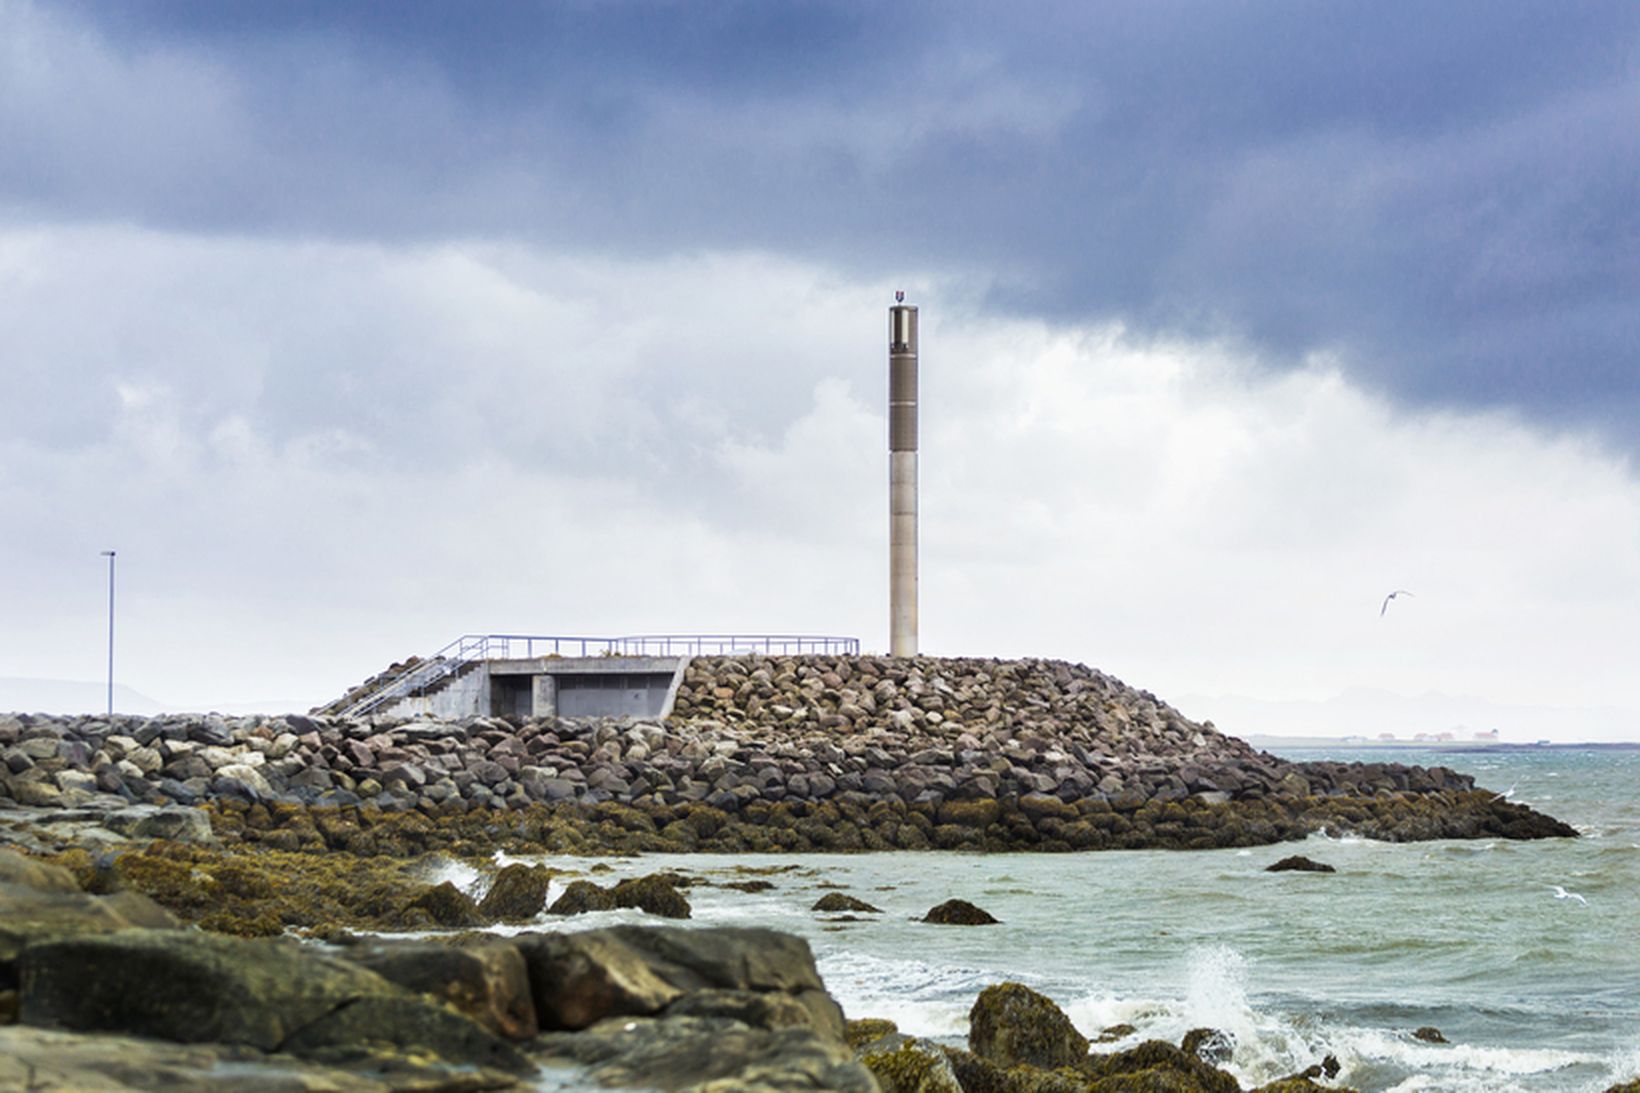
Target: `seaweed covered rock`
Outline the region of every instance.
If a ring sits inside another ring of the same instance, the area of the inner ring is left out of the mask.
[[[546,895],[552,876],[552,871],[544,867],[513,863],[502,868],[496,875],[488,891],[478,906],[479,912],[493,921],[510,923],[527,922],[541,913],[545,907]]]
[[[667,874],[653,874],[646,876],[624,880],[616,884],[610,894],[615,908],[635,908],[650,914],[668,918],[685,919],[691,917],[691,907],[687,899],[677,889],[674,877]]]
[[[1080,1064],[1087,1059],[1089,1043],[1051,999],[1017,982],[1006,982],[988,987],[979,995],[970,1011],[969,1047],[977,1055],[1004,1068],[1025,1064],[1047,1069]]]
[[[615,905],[611,892],[590,881],[576,880],[567,885],[564,892],[546,909],[548,914],[568,916],[595,911],[613,910]]]
[[[471,929],[490,925],[490,921],[473,900],[448,880],[425,889],[407,904],[401,916],[403,923],[408,926],[432,925],[441,927]]]
[[[573,881],[546,911],[551,915],[568,915],[616,909],[635,909],[661,917],[684,919],[691,917],[692,909],[686,897],[677,890],[677,875],[660,873],[624,880],[607,889],[585,880]]]
[[[1089,1056],[1083,1067],[1095,1080],[1092,1089],[1147,1089],[1188,1091],[1192,1093],[1240,1093],[1240,1086],[1233,1076],[1165,1041],[1150,1040],[1130,1049],[1109,1054]]]
[[[857,1057],[874,1076],[884,1093],[965,1093],[965,1088],[958,1079],[946,1054],[939,1046],[928,1041],[909,1037],[890,1036],[860,1051]]]
[[[1006,1071],[990,1061],[968,1050],[946,1047],[945,1054],[954,1074],[965,1093],[1025,1093],[1025,1087],[1028,1083],[1027,1071],[1035,1068],[1017,1067],[1010,1071]]]
[[[1413,1038],[1423,1042],[1438,1044],[1445,1044],[1449,1042],[1445,1036],[1436,1028],[1432,1026],[1421,1026],[1412,1033]]]
[[[894,1021],[880,1018],[849,1019],[845,1025],[845,1042],[852,1048],[857,1049],[898,1032],[898,1026]]]
[[[1207,1028],[1196,1028],[1187,1032],[1181,1041],[1180,1049],[1187,1054],[1195,1056],[1212,1065],[1219,1066],[1229,1061],[1234,1054],[1235,1038],[1230,1034],[1217,1029]]]
[[[928,923],[946,925],[977,925],[996,924],[1000,921],[982,909],[964,900],[958,899],[950,899],[930,909],[921,921]]]

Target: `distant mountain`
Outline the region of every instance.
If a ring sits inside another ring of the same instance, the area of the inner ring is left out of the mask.
[[[11,677],[0,677],[0,712],[17,712],[63,714],[103,713],[108,708],[107,683]],[[237,715],[259,713],[278,714],[306,711],[314,703],[291,699],[283,699],[218,703],[167,703],[152,698],[124,685],[116,683],[113,698],[115,713],[142,715],[187,712],[214,712]]]
[[[107,683],[10,677],[0,677],[0,711],[63,714],[101,713],[108,709]],[[163,712],[163,704],[125,685],[116,684],[113,693],[113,706],[117,713],[150,715]]]
[[[1370,688],[1355,688],[1321,701],[1277,701],[1238,696],[1187,696],[1176,704],[1190,718],[1213,721],[1220,730],[1236,736],[1259,735],[1325,737],[1356,735],[1374,738],[1385,732],[1407,741],[1419,733],[1453,732],[1457,739],[1470,739],[1475,733],[1499,730],[1501,742],[1526,743],[1541,739],[1563,742],[1640,740],[1640,711],[1608,707],[1514,706],[1468,696],[1457,696],[1431,692],[1413,697]]]

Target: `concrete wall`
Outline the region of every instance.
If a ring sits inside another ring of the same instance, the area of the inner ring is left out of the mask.
[[[387,703],[372,714],[374,718],[417,716],[444,719],[456,719],[490,712],[492,704],[490,674],[480,666],[470,670],[454,679],[444,688],[424,696],[408,696]]]
[[[656,719],[670,715],[690,657],[544,657],[482,662],[431,695],[402,698],[381,707],[374,716],[380,718],[419,716],[453,719],[478,716],[563,717],[609,716]]]
[[[494,660],[486,663],[491,680],[492,712],[515,713],[541,717],[665,717],[671,710],[689,658],[669,657],[546,657],[516,660]]]

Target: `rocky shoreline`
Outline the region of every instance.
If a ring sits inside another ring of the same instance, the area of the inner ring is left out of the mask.
[[[455,1090],[606,1087],[705,1091],[819,1089],[932,1093],[1239,1089],[1205,1029],[1182,1043],[1092,1049],[1051,1002],[1017,984],[996,984],[976,999],[966,1050],[904,1037],[885,1021],[847,1021],[819,978],[806,942],[770,930],[628,926],[562,931],[559,917],[624,907],[657,920],[688,917],[696,884],[760,892],[784,866],[738,865],[731,876],[648,875],[606,885],[574,856],[687,851],[734,853],[891,850],[1036,851],[1257,846],[1324,831],[1390,839],[1571,837],[1572,829],[1441,767],[1289,762],[1255,750],[1095,671],[1056,662],[744,657],[694,662],[667,720],[350,720],[332,715],[104,717],[0,716],[0,1087],[39,1089]],[[984,929],[985,911],[953,899],[921,918],[929,930]],[[1272,1093],[1337,1087],[1320,1059],[1306,1072],[1260,1088]],[[484,880],[482,897],[436,880],[435,863],[463,862]],[[830,892],[815,912],[876,912]],[[507,855],[557,857],[553,866],[496,863]],[[377,931],[423,933],[417,941],[369,936]]]
[[[525,927],[504,935],[453,929],[408,938],[332,933],[326,942],[237,937],[189,927],[189,906],[161,887],[157,900],[121,883],[152,876],[129,864],[164,852],[162,843],[132,843],[109,875],[66,853],[54,863],[0,848],[0,1086],[42,1093],[107,1089],[256,1090],[262,1093],[613,1088],[711,1093],[823,1090],[860,1093],[1129,1093],[1134,1090],[1239,1093],[1242,1084],[1223,1067],[1236,1049],[1232,1033],[1194,1028],[1177,1044],[1141,1039],[1129,1025],[1083,1035],[1054,1001],[1019,983],[994,982],[975,997],[963,1046],[902,1035],[891,1021],[845,1015],[819,975],[807,941],[765,928],[617,925],[570,931],[543,928],[544,867],[514,864],[488,870],[481,898],[466,901]],[[1304,1070],[1257,1087],[1256,1093],[1347,1090],[1338,1060],[1321,1052]],[[657,875],[625,882],[672,894],[706,882],[755,891],[759,873],[787,878],[788,866],[748,871],[748,881]],[[229,874],[239,856],[277,853],[216,850],[184,865],[189,874]],[[966,916],[927,915],[928,930],[985,929],[987,918],[965,903]],[[335,854],[354,867],[333,883],[369,889],[375,882],[366,860]],[[640,896],[632,906],[676,916],[678,908]],[[436,905],[425,897],[440,887],[423,885],[406,909]],[[1422,1040],[1441,1037],[1437,1029],[1402,1031]]]

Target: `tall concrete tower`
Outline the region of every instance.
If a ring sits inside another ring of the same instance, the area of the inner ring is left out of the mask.
[[[890,653],[895,656],[915,656],[918,650],[918,308],[899,302],[889,309],[889,440],[890,462]],[[896,301],[903,301],[903,293],[896,292]]]

